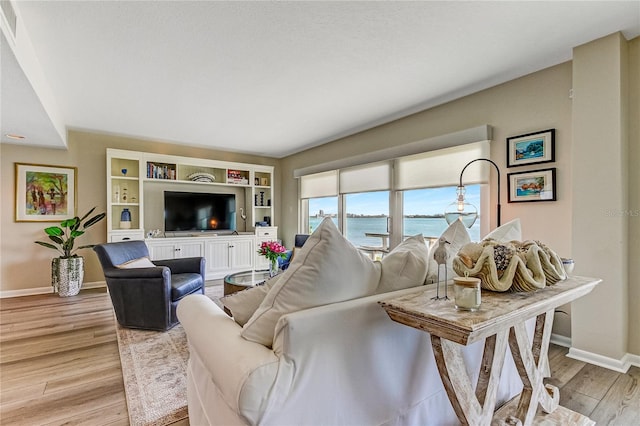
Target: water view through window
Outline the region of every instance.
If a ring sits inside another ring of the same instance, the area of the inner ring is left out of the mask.
[[[456,187],[446,187],[403,191],[404,204],[403,235],[409,236],[421,233],[426,237],[438,237],[448,226],[444,218],[444,210],[456,198]],[[388,191],[346,195],[345,203],[347,212],[346,227],[346,238],[357,246],[379,246],[381,242],[380,238],[368,237],[364,234],[378,233],[383,234],[387,232],[388,208],[389,210]],[[309,199],[309,226],[311,232],[315,230],[325,216],[330,216],[337,226],[338,220],[338,197],[333,197]],[[480,206],[480,185],[468,185],[466,189],[466,197],[469,203]],[[478,219],[469,231],[472,240],[480,240],[480,223]]]

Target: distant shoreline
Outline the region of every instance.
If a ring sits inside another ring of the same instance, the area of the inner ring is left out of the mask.
[[[385,218],[390,217],[387,215],[363,215],[357,214],[347,213],[347,218]],[[440,218],[444,219],[444,214],[434,214],[432,215],[405,215],[404,218]],[[321,216],[318,215],[312,216],[309,217],[317,218],[330,217],[334,218],[337,217],[337,214],[328,214]]]

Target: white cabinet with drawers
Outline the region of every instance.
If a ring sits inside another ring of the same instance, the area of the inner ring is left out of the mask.
[[[203,236],[167,238],[149,238],[145,240],[149,249],[151,260],[156,260],[189,257],[206,257],[206,280],[220,279],[231,273],[255,269],[268,269],[268,263],[264,257],[257,254],[261,241],[277,240],[277,227],[258,227],[254,234]]]
[[[266,241],[272,241],[277,240],[277,227],[256,227],[256,241],[254,253],[254,269],[258,270],[265,269],[269,269],[270,265],[268,260],[263,256],[258,253],[258,251],[262,243]]]
[[[184,258],[189,257],[200,257],[204,256],[204,241],[201,241],[195,238],[165,238],[163,239],[157,239],[147,240],[147,244],[150,254],[151,260]]]

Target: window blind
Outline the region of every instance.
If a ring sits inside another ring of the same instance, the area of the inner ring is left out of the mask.
[[[391,189],[391,161],[387,161],[344,169],[339,170],[339,190],[340,194],[377,191],[382,191]]]
[[[458,186],[460,174],[466,164],[473,160],[480,158],[489,158],[489,141],[481,141],[417,154],[396,159],[394,170],[394,189],[399,190],[449,186]],[[490,170],[488,162],[477,162],[466,169],[463,179],[465,184],[488,183]]]
[[[312,174],[300,177],[300,197],[304,199],[311,198],[317,198],[334,196],[338,196],[338,169],[325,172]]]

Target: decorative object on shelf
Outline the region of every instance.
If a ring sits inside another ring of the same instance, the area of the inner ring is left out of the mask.
[[[264,206],[265,205],[264,202],[264,191],[260,191],[260,206]]]
[[[259,206],[258,201],[258,194],[255,194],[254,197],[254,204],[255,206]]]
[[[260,185],[263,186],[267,186],[269,185],[268,180],[268,178],[264,177],[260,179]]]
[[[240,184],[247,185],[249,182],[248,178],[246,177],[242,171],[229,169],[227,172],[227,183],[236,184]]]
[[[284,258],[287,256],[286,249],[283,245],[276,241],[266,241],[262,242],[258,251],[259,254],[265,256],[270,263],[270,269],[269,269],[271,277],[275,276],[278,272],[278,265],[277,260],[280,258]]]
[[[131,213],[128,208],[124,208],[121,213],[120,220],[120,228],[123,229],[130,229],[131,227],[131,223],[132,219],[131,217]]]
[[[477,161],[485,161],[491,163],[495,168],[497,172],[497,226],[501,225],[500,185],[500,171],[496,163],[489,159],[485,158],[480,158],[471,161],[464,166],[460,174],[459,181],[459,185],[457,188],[457,197],[456,201],[448,205],[444,214],[447,223],[450,224],[459,219],[464,223],[466,227],[471,228],[475,222],[478,216],[477,209],[474,205],[466,202],[464,197],[465,191],[462,179],[464,171],[468,166]]]
[[[246,232],[246,222],[247,216],[245,212],[243,207],[240,207],[240,216],[244,223],[244,229]]]
[[[55,292],[64,297],[76,295],[80,290],[82,284],[84,273],[84,259],[76,254],[77,250],[87,248],[91,248],[95,245],[85,245],[75,248],[75,240],[84,234],[85,230],[97,223],[105,217],[107,213],[101,213],[89,218],[95,209],[94,207],[81,218],[75,217],[62,221],[59,226],[54,226],[43,229],[53,243],[38,241],[34,241],[37,244],[57,251],[62,255],[53,259],[51,269],[52,285]]]
[[[74,217],[76,212],[76,190],[77,168],[73,167],[15,163],[15,179],[16,183],[15,204],[16,208],[15,217],[15,222],[54,222]]]
[[[507,167],[512,167],[550,162],[555,161],[555,128],[542,131],[536,132],[507,138]]]
[[[187,179],[191,181],[198,182],[214,182],[215,180],[215,176],[209,173],[201,172],[196,172],[187,176]]]
[[[454,277],[453,281],[454,283],[454,297],[456,309],[462,310],[475,311],[479,309],[481,304],[481,279],[467,276],[463,277]]]
[[[527,292],[536,290],[563,280],[567,277],[562,261],[556,253],[544,244],[538,241],[523,241],[499,242],[492,239],[486,239],[478,243],[469,243],[462,247],[453,260],[453,269],[458,275],[476,277],[481,279],[482,288],[493,291],[502,292],[506,291]]]
[[[152,230],[147,233],[147,238],[157,238],[162,236],[162,231],[159,229],[154,229],[156,230]]]
[[[520,202],[551,201],[556,201],[556,168],[544,169],[524,172],[512,173],[508,174],[508,185],[509,203]]]
[[[126,176],[128,170],[126,168],[122,168],[121,171],[124,177],[125,176]]]
[[[115,203],[119,203],[120,201],[120,186],[119,184],[115,184],[113,188],[113,202]]]
[[[437,273],[436,296],[431,299],[437,300],[442,299],[448,300],[447,289],[447,260],[449,256],[447,251],[446,244],[451,244],[443,236],[439,240],[438,246],[434,252],[433,257],[436,262],[437,266]],[[445,294],[442,298],[439,296],[440,276],[441,265],[444,265],[444,280]]]
[[[122,201],[123,203],[127,203],[128,202],[128,198],[127,189],[125,186],[122,190]]]

